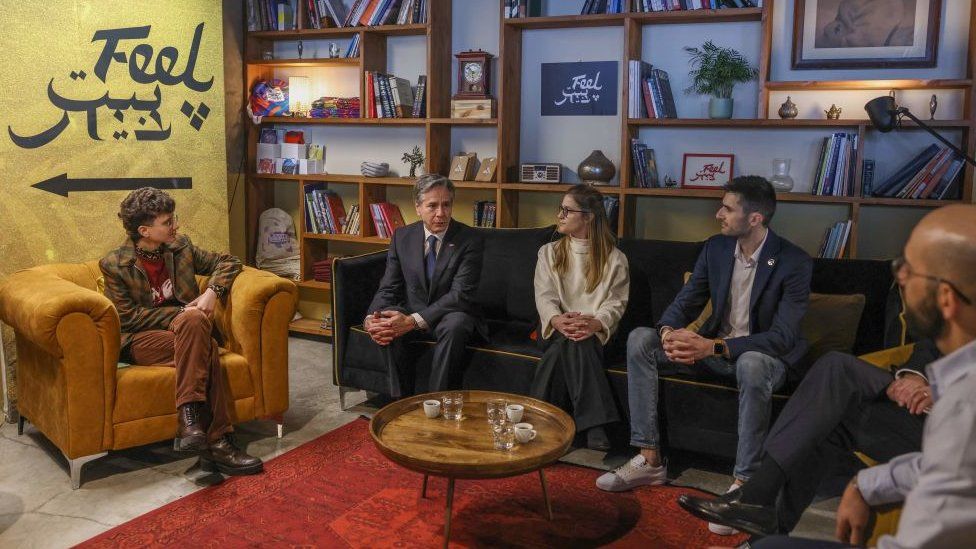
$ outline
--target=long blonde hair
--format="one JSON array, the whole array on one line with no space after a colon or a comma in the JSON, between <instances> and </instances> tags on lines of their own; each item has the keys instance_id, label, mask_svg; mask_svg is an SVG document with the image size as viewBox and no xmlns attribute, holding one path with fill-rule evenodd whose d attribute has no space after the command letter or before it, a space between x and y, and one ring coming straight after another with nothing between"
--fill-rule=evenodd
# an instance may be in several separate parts
<instances>
[{"instance_id":1,"label":"long blonde hair","mask_svg":"<svg viewBox=\"0 0 976 549\"><path fill-rule=\"evenodd\" d=\"M592 292L602 280L604 271L609 260L610 255L615 247L615 237L610 228L609 222L603 202L603 195L589 185L583 184L577 184L569 189L567 195L577 203L579 207L590 215L588 226L588 234L590 242L590 252L586 264L586 292ZM561 277L565 274L568 268L571 237L566 235L554 246L554 267L557 274Z\"/></svg>"}]
</instances>

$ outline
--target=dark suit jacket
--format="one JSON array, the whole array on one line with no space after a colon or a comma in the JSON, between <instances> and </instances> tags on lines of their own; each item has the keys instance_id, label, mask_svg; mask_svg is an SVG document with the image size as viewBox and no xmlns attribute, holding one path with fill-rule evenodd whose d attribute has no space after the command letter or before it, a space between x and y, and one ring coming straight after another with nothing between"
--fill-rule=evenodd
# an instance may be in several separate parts
<instances>
[{"instance_id":1,"label":"dark suit jacket","mask_svg":"<svg viewBox=\"0 0 976 549\"><path fill-rule=\"evenodd\" d=\"M792 367L805 355L808 345L800 333L801 321L807 309L812 271L812 260L804 251L770 230L757 263L750 304L750 335L726 340L728 350L733 360L744 352L755 351L781 359ZM699 316L710 298L713 305L713 313L699 330L703 337L716 338L726 309L734 263L736 238L717 234L707 240L698 258L691 277L662 316L657 326L684 327Z\"/></svg>"},{"instance_id":2,"label":"dark suit jacket","mask_svg":"<svg viewBox=\"0 0 976 549\"><path fill-rule=\"evenodd\" d=\"M386 269L378 290L367 312L396 309L407 314L419 313L432 331L447 313L458 311L472 315L476 322L476 328L481 336L487 340L487 328L480 316L475 299L482 268L483 254L483 240L477 232L468 226L452 219L444 238L436 262L432 280L429 284L425 275L424 240L424 228L422 220L395 230L388 253Z\"/></svg>"}]
</instances>

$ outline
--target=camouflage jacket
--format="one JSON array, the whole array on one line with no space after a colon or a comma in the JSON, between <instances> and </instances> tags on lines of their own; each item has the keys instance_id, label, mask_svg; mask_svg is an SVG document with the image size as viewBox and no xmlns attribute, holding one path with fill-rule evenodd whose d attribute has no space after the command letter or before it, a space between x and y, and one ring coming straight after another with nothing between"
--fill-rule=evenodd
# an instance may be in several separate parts
<instances>
[{"instance_id":1,"label":"camouflage jacket","mask_svg":"<svg viewBox=\"0 0 976 549\"><path fill-rule=\"evenodd\" d=\"M151 291L148 276L137 260L134 243L131 239L127 239L121 246L104 257L99 264L105 280L105 294L113 303L120 317L122 337L121 342L122 349L126 350L131 339L131 334L151 330L165 330L180 311L179 306L167 306L153 307ZM188 236L180 235L173 244L163 244L163 256L167 271L173 284L175 299L183 305L192 301L201 294L194 275L211 276L208 286L216 286L229 291L234 279L242 269L242 262L232 255L206 251L193 245Z\"/></svg>"}]
</instances>

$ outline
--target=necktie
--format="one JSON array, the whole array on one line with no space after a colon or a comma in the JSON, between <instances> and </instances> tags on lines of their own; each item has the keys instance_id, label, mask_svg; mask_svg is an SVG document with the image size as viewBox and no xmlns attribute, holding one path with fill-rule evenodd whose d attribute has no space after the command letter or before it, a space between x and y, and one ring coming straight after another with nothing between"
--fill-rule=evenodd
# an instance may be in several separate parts
<instances>
[{"instance_id":1,"label":"necktie","mask_svg":"<svg viewBox=\"0 0 976 549\"><path fill-rule=\"evenodd\" d=\"M428 250L425 259L425 269L427 280L431 281L434 272L436 261L437 253L436 251L437 237L432 235L427 238Z\"/></svg>"}]
</instances>

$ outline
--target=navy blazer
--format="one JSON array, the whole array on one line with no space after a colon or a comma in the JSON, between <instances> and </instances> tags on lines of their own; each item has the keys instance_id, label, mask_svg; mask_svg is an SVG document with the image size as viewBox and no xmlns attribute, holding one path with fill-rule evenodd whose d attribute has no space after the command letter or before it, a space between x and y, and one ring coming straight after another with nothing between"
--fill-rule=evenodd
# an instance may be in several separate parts
<instances>
[{"instance_id":1,"label":"navy blazer","mask_svg":"<svg viewBox=\"0 0 976 549\"><path fill-rule=\"evenodd\" d=\"M393 235L387 257L386 269L376 294L367 311L398 310L406 314L419 313L432 331L440 320L450 312L466 312L474 317L479 334L487 340L487 328L481 318L475 301L482 268L484 243L481 235L470 227L452 218L446 232L437 257L432 281L428 283L425 273L424 241L425 237L423 221L418 221L396 230Z\"/></svg>"},{"instance_id":2,"label":"navy blazer","mask_svg":"<svg viewBox=\"0 0 976 549\"><path fill-rule=\"evenodd\" d=\"M728 350L733 360L747 351L756 351L781 359L789 365L794 365L805 355L808 345L800 331L802 320L808 305L812 272L812 260L803 250L770 230L758 260L750 301L750 335L726 339ZM708 338L716 338L727 308L737 238L717 234L707 240L697 260L692 275L659 320L657 326L685 327L700 315L710 298L713 306L713 313L702 326L699 334Z\"/></svg>"}]
</instances>

